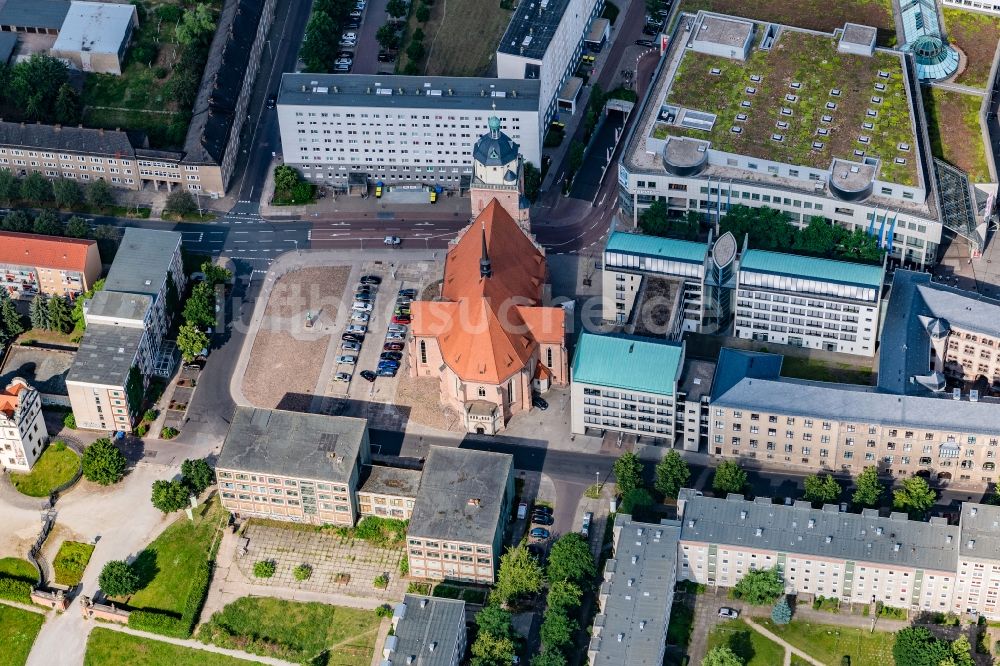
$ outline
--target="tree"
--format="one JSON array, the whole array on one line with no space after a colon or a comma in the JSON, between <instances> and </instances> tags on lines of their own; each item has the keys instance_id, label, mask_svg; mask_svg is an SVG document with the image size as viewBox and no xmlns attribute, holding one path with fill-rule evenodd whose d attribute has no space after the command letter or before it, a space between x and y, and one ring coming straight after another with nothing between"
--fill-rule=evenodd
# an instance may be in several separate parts
<instances>
[{"instance_id":1,"label":"tree","mask_svg":"<svg viewBox=\"0 0 1000 666\"><path fill-rule=\"evenodd\" d=\"M941 662L950 657L951 651L947 642L935 638L927 628L910 626L902 629L896 633L893 648L893 656L896 664L910 666L939 666Z\"/></svg>"},{"instance_id":2,"label":"tree","mask_svg":"<svg viewBox=\"0 0 1000 666\"><path fill-rule=\"evenodd\" d=\"M498 604L505 605L525 594L538 592L542 589L543 575L541 567L524 545L520 545L507 551L501 558L495 586L490 596L491 601Z\"/></svg>"},{"instance_id":3,"label":"tree","mask_svg":"<svg viewBox=\"0 0 1000 666\"><path fill-rule=\"evenodd\" d=\"M489 604L484 607L482 611L476 615L476 622L480 633L488 633L497 638L514 638L514 632L511 613L505 610L498 605L494 604Z\"/></svg>"},{"instance_id":4,"label":"tree","mask_svg":"<svg viewBox=\"0 0 1000 666\"><path fill-rule=\"evenodd\" d=\"M88 238L90 234L90 227L84 219L76 216L73 216L68 219L65 231L66 236L73 238Z\"/></svg>"},{"instance_id":5,"label":"tree","mask_svg":"<svg viewBox=\"0 0 1000 666\"><path fill-rule=\"evenodd\" d=\"M125 597L134 594L139 588L139 577L133 567L123 560L112 560L105 564L99 576L99 587L104 594L111 597Z\"/></svg>"},{"instance_id":6,"label":"tree","mask_svg":"<svg viewBox=\"0 0 1000 666\"><path fill-rule=\"evenodd\" d=\"M691 473L688 465L676 450L670 450L667 454L656 466L654 487L665 496L671 498L677 498L680 489L684 487L690 479Z\"/></svg>"},{"instance_id":7,"label":"tree","mask_svg":"<svg viewBox=\"0 0 1000 666\"><path fill-rule=\"evenodd\" d=\"M395 19L400 18L406 15L409 7L407 2L404 0L388 0L386 7L386 11L389 16Z\"/></svg>"},{"instance_id":8,"label":"tree","mask_svg":"<svg viewBox=\"0 0 1000 666\"><path fill-rule=\"evenodd\" d=\"M189 493L188 489L181 481L175 480L170 481L162 480L153 481L152 487L151 500L154 507L165 513L169 513L180 510L189 504Z\"/></svg>"},{"instance_id":9,"label":"tree","mask_svg":"<svg viewBox=\"0 0 1000 666\"><path fill-rule=\"evenodd\" d=\"M296 187L302 179L298 170L292 167L285 165L280 165L275 167L274 172L274 180L275 196L279 198L289 198Z\"/></svg>"},{"instance_id":10,"label":"tree","mask_svg":"<svg viewBox=\"0 0 1000 666\"><path fill-rule=\"evenodd\" d=\"M73 324L71 316L71 309L67 301L64 297L57 295L52 295L49 299L47 304L48 312L48 329L54 331L64 333L68 333L72 328Z\"/></svg>"},{"instance_id":11,"label":"tree","mask_svg":"<svg viewBox=\"0 0 1000 666\"><path fill-rule=\"evenodd\" d=\"M771 617L774 622L779 625L784 625L790 623L792 612L787 600L786 596L782 595L772 609Z\"/></svg>"},{"instance_id":12,"label":"tree","mask_svg":"<svg viewBox=\"0 0 1000 666\"><path fill-rule=\"evenodd\" d=\"M165 210L181 216L189 215L195 213L198 209L194 198L188 191L178 188L169 194L166 201Z\"/></svg>"},{"instance_id":13,"label":"tree","mask_svg":"<svg viewBox=\"0 0 1000 666\"><path fill-rule=\"evenodd\" d=\"M187 459L182 464L181 468L182 480L195 494L199 494L210 486L215 482L215 472L205 459Z\"/></svg>"},{"instance_id":14,"label":"tree","mask_svg":"<svg viewBox=\"0 0 1000 666\"><path fill-rule=\"evenodd\" d=\"M922 516L933 506L937 498L937 493L931 488L923 477L915 476L903 480L900 488L896 489L893 494L893 504L894 508L905 511L914 516Z\"/></svg>"},{"instance_id":15,"label":"tree","mask_svg":"<svg viewBox=\"0 0 1000 666\"><path fill-rule=\"evenodd\" d=\"M539 634L542 642L549 649L566 647L572 643L573 634L577 627L576 621L570 618L564 609L548 607L545 612Z\"/></svg>"},{"instance_id":16,"label":"tree","mask_svg":"<svg viewBox=\"0 0 1000 666\"><path fill-rule=\"evenodd\" d=\"M188 323L201 328L207 328L215 324L215 297L213 287L204 281L195 285L185 304L182 314L184 320Z\"/></svg>"},{"instance_id":17,"label":"tree","mask_svg":"<svg viewBox=\"0 0 1000 666\"><path fill-rule=\"evenodd\" d=\"M425 4L420 4L417 9L415 13L417 21L421 23L425 23L429 20L430 16L430 8Z\"/></svg>"},{"instance_id":18,"label":"tree","mask_svg":"<svg viewBox=\"0 0 1000 666\"><path fill-rule=\"evenodd\" d=\"M762 605L774 603L777 598L784 593L784 585L776 569L751 569L738 581L732 592L734 598L742 600L752 605Z\"/></svg>"},{"instance_id":19,"label":"tree","mask_svg":"<svg viewBox=\"0 0 1000 666\"><path fill-rule=\"evenodd\" d=\"M804 499L809 502L828 503L835 502L840 496L842 489L840 485L829 473L821 477L818 475L809 475L804 480Z\"/></svg>"},{"instance_id":20,"label":"tree","mask_svg":"<svg viewBox=\"0 0 1000 666\"><path fill-rule=\"evenodd\" d=\"M570 179L577 172L582 165L584 160L585 149L582 143L578 142L573 142L569 150L567 166Z\"/></svg>"},{"instance_id":21,"label":"tree","mask_svg":"<svg viewBox=\"0 0 1000 666\"><path fill-rule=\"evenodd\" d=\"M55 106L55 119L58 123L66 125L76 125L80 120L80 101L79 96L74 88L69 83L65 83L58 88Z\"/></svg>"},{"instance_id":22,"label":"tree","mask_svg":"<svg viewBox=\"0 0 1000 666\"><path fill-rule=\"evenodd\" d=\"M92 298L96 293L104 288L105 280L99 278L90 289L75 299L73 308L70 315L74 324L74 328L85 330L86 326L83 310L83 303L87 300Z\"/></svg>"},{"instance_id":23,"label":"tree","mask_svg":"<svg viewBox=\"0 0 1000 666\"><path fill-rule=\"evenodd\" d=\"M313 12L307 25L303 42L300 52L300 56L305 66L305 70L311 72L327 72L335 57L338 40L338 26L330 16L321 12Z\"/></svg>"},{"instance_id":24,"label":"tree","mask_svg":"<svg viewBox=\"0 0 1000 666\"><path fill-rule=\"evenodd\" d=\"M215 21L211 9L206 4L200 4L185 11L180 22L176 25L174 33L177 42L183 46L187 46L193 43L207 40L215 30Z\"/></svg>"},{"instance_id":25,"label":"tree","mask_svg":"<svg viewBox=\"0 0 1000 666\"><path fill-rule=\"evenodd\" d=\"M179 327L176 343L180 351L185 362L190 362L194 360L204 352L208 347L210 343L208 335L199 329L195 324L190 323L186 323Z\"/></svg>"},{"instance_id":26,"label":"tree","mask_svg":"<svg viewBox=\"0 0 1000 666\"><path fill-rule=\"evenodd\" d=\"M24 210L14 210L6 215L3 220L2 226L4 231L11 231L25 233L29 233L33 231L33 221Z\"/></svg>"},{"instance_id":27,"label":"tree","mask_svg":"<svg viewBox=\"0 0 1000 666\"><path fill-rule=\"evenodd\" d=\"M864 507L876 507L879 503L882 495L884 491L884 487L878 478L877 468L873 465L865 468L861 474L859 474L856 480L856 488L852 499L854 504Z\"/></svg>"},{"instance_id":28,"label":"tree","mask_svg":"<svg viewBox=\"0 0 1000 666\"><path fill-rule=\"evenodd\" d=\"M412 40L406 49L406 53L409 60L415 63L421 61L426 53L426 49L421 41L416 40Z\"/></svg>"},{"instance_id":29,"label":"tree","mask_svg":"<svg viewBox=\"0 0 1000 666\"><path fill-rule=\"evenodd\" d=\"M546 647L538 654L531 659L530 666L567 666L568 662L563 652L557 649Z\"/></svg>"},{"instance_id":30,"label":"tree","mask_svg":"<svg viewBox=\"0 0 1000 666\"><path fill-rule=\"evenodd\" d=\"M523 166L524 192L527 199L531 202L536 202L540 194L541 178L541 173L537 167L529 161L524 161Z\"/></svg>"},{"instance_id":31,"label":"tree","mask_svg":"<svg viewBox=\"0 0 1000 666\"><path fill-rule=\"evenodd\" d=\"M20 198L20 182L11 170L7 168L0 168L0 200L7 202L11 202Z\"/></svg>"},{"instance_id":32,"label":"tree","mask_svg":"<svg viewBox=\"0 0 1000 666\"><path fill-rule=\"evenodd\" d=\"M114 202L114 198L111 186L104 179L92 180L87 186L85 195L87 202L90 206L100 209L111 206Z\"/></svg>"},{"instance_id":33,"label":"tree","mask_svg":"<svg viewBox=\"0 0 1000 666\"><path fill-rule=\"evenodd\" d=\"M566 580L554 581L550 586L547 598L547 604L549 608L561 608L566 609L578 607L581 603L582 597L582 590L576 583Z\"/></svg>"},{"instance_id":34,"label":"tree","mask_svg":"<svg viewBox=\"0 0 1000 666\"><path fill-rule=\"evenodd\" d=\"M18 313L6 289L0 289L0 348L7 342L21 334L24 330L20 315Z\"/></svg>"},{"instance_id":35,"label":"tree","mask_svg":"<svg viewBox=\"0 0 1000 666\"><path fill-rule=\"evenodd\" d=\"M636 488L628 492L621 498L618 509L619 513L629 514L636 518L647 507L655 506L656 502L651 493L644 488Z\"/></svg>"},{"instance_id":36,"label":"tree","mask_svg":"<svg viewBox=\"0 0 1000 666\"><path fill-rule=\"evenodd\" d=\"M472 666L507 666L512 663L516 651L516 647L513 640L507 637L496 637L486 632L480 632L470 648L473 656Z\"/></svg>"},{"instance_id":37,"label":"tree","mask_svg":"<svg viewBox=\"0 0 1000 666\"><path fill-rule=\"evenodd\" d=\"M225 283L232 279L232 272L224 267L216 265L211 261L206 261L201 264L200 270L205 276L206 281L214 286Z\"/></svg>"},{"instance_id":38,"label":"tree","mask_svg":"<svg viewBox=\"0 0 1000 666\"><path fill-rule=\"evenodd\" d=\"M80 204L83 200L83 194L79 186L75 180L64 178L59 178L53 182L53 191L55 203L62 208L72 208Z\"/></svg>"},{"instance_id":39,"label":"tree","mask_svg":"<svg viewBox=\"0 0 1000 666\"><path fill-rule=\"evenodd\" d=\"M666 203L658 198L640 214L638 222L640 227L644 233L655 236L688 240L696 239L700 230L700 222L697 212L691 212L683 218L671 218Z\"/></svg>"},{"instance_id":40,"label":"tree","mask_svg":"<svg viewBox=\"0 0 1000 666\"><path fill-rule=\"evenodd\" d=\"M620 495L624 495L637 488L642 487L642 476L643 466L637 455L632 452L625 452L614 462L612 470L616 480L617 490Z\"/></svg>"},{"instance_id":41,"label":"tree","mask_svg":"<svg viewBox=\"0 0 1000 666\"><path fill-rule=\"evenodd\" d=\"M736 461L726 460L719 464L715 471L713 479L713 491L717 494L742 493L748 482L748 475Z\"/></svg>"},{"instance_id":42,"label":"tree","mask_svg":"<svg viewBox=\"0 0 1000 666\"><path fill-rule=\"evenodd\" d=\"M64 225L56 213L49 209L43 209L35 218L32 224L33 228L33 233L42 235L53 236L60 236L64 235Z\"/></svg>"},{"instance_id":43,"label":"tree","mask_svg":"<svg viewBox=\"0 0 1000 666\"><path fill-rule=\"evenodd\" d=\"M952 655L951 659L954 666L974 666L975 662L972 656L972 647L968 638L965 634L961 634L958 638L951 643L951 647Z\"/></svg>"},{"instance_id":44,"label":"tree","mask_svg":"<svg viewBox=\"0 0 1000 666\"><path fill-rule=\"evenodd\" d=\"M731 231L740 244L745 236L749 235L750 247L758 249L773 250L786 250L793 246L796 230L786 213L767 207L753 208L741 205L736 205L730 207L720 224L720 235Z\"/></svg>"},{"instance_id":45,"label":"tree","mask_svg":"<svg viewBox=\"0 0 1000 666\"><path fill-rule=\"evenodd\" d=\"M36 53L26 60L19 62L11 68L9 84L6 93L7 100L23 111L27 119L48 121L53 118L59 91L63 84L67 83L69 79L67 64L58 59L45 54Z\"/></svg>"},{"instance_id":46,"label":"tree","mask_svg":"<svg viewBox=\"0 0 1000 666\"><path fill-rule=\"evenodd\" d=\"M571 532L560 537L551 547L546 571L548 579L552 583L559 581L570 581L580 583L590 580L595 576L596 570L589 544L581 535L575 532Z\"/></svg>"},{"instance_id":47,"label":"tree","mask_svg":"<svg viewBox=\"0 0 1000 666\"><path fill-rule=\"evenodd\" d=\"M116 446L107 438L100 438L84 450L82 462L82 469L84 477L93 482L103 485L110 485L118 482L123 477L127 464L126 458Z\"/></svg>"},{"instance_id":48,"label":"tree","mask_svg":"<svg viewBox=\"0 0 1000 666\"><path fill-rule=\"evenodd\" d=\"M383 50L394 50L399 48L400 44L400 40L399 33L393 25L387 23L382 25L378 30L376 34L376 39Z\"/></svg>"},{"instance_id":49,"label":"tree","mask_svg":"<svg viewBox=\"0 0 1000 666\"><path fill-rule=\"evenodd\" d=\"M744 661L727 646L717 646L708 652L702 661L702 666L744 666Z\"/></svg>"},{"instance_id":50,"label":"tree","mask_svg":"<svg viewBox=\"0 0 1000 666\"><path fill-rule=\"evenodd\" d=\"M29 316L32 328L40 330L46 330L49 328L48 309L48 297L43 293L38 293L33 299L29 308Z\"/></svg>"},{"instance_id":51,"label":"tree","mask_svg":"<svg viewBox=\"0 0 1000 666\"><path fill-rule=\"evenodd\" d=\"M52 183L43 175L39 172L33 170L24 180L22 184L22 195L24 199L37 203L47 202L53 200L53 192Z\"/></svg>"}]
</instances>

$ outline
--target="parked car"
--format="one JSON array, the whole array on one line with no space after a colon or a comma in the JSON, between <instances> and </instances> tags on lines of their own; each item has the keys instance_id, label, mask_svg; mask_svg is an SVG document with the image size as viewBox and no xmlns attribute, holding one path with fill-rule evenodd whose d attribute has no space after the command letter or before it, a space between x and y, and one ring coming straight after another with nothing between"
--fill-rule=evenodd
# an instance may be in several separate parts
<instances>
[{"instance_id":1,"label":"parked car","mask_svg":"<svg viewBox=\"0 0 1000 666\"><path fill-rule=\"evenodd\" d=\"M550 531L542 527L537 527L532 529L531 529L529 533L532 538L541 539L548 539L550 536Z\"/></svg>"},{"instance_id":2,"label":"parked car","mask_svg":"<svg viewBox=\"0 0 1000 666\"><path fill-rule=\"evenodd\" d=\"M407 288L405 289L400 289L398 293L399 295L404 296L415 297L417 294L417 289Z\"/></svg>"},{"instance_id":3,"label":"parked car","mask_svg":"<svg viewBox=\"0 0 1000 666\"><path fill-rule=\"evenodd\" d=\"M394 62L396 56L386 51L380 51L377 57L378 61L384 63L389 63Z\"/></svg>"},{"instance_id":4,"label":"parked car","mask_svg":"<svg viewBox=\"0 0 1000 666\"><path fill-rule=\"evenodd\" d=\"M542 411L548 410L548 403L539 395L532 393L532 405Z\"/></svg>"},{"instance_id":5,"label":"parked car","mask_svg":"<svg viewBox=\"0 0 1000 666\"><path fill-rule=\"evenodd\" d=\"M363 285L380 285L382 281L381 277L374 275L366 275L361 277L359 281Z\"/></svg>"},{"instance_id":6,"label":"parked car","mask_svg":"<svg viewBox=\"0 0 1000 666\"><path fill-rule=\"evenodd\" d=\"M352 59L354 58L354 52L346 50L338 52L337 57L339 59L343 58Z\"/></svg>"},{"instance_id":7,"label":"parked car","mask_svg":"<svg viewBox=\"0 0 1000 666\"><path fill-rule=\"evenodd\" d=\"M399 368L385 367L380 367L377 371L377 376L390 377L395 377Z\"/></svg>"},{"instance_id":8,"label":"parked car","mask_svg":"<svg viewBox=\"0 0 1000 666\"><path fill-rule=\"evenodd\" d=\"M345 372L337 372L334 378L336 382L350 382L352 374Z\"/></svg>"},{"instance_id":9,"label":"parked car","mask_svg":"<svg viewBox=\"0 0 1000 666\"><path fill-rule=\"evenodd\" d=\"M342 341L346 342L359 343L363 342L364 336L360 334L354 333L344 333L341 337Z\"/></svg>"},{"instance_id":10,"label":"parked car","mask_svg":"<svg viewBox=\"0 0 1000 666\"><path fill-rule=\"evenodd\" d=\"M399 367L400 363L399 361L387 359L381 359L378 364L379 367Z\"/></svg>"},{"instance_id":11,"label":"parked car","mask_svg":"<svg viewBox=\"0 0 1000 666\"><path fill-rule=\"evenodd\" d=\"M360 291L355 293L354 298L359 301L370 302L374 299L374 294L371 292L362 292Z\"/></svg>"},{"instance_id":12,"label":"parked car","mask_svg":"<svg viewBox=\"0 0 1000 666\"><path fill-rule=\"evenodd\" d=\"M277 96L272 94L267 97L266 102L266 108L271 109L275 108L276 103Z\"/></svg>"},{"instance_id":13,"label":"parked car","mask_svg":"<svg viewBox=\"0 0 1000 666\"><path fill-rule=\"evenodd\" d=\"M350 71L352 65L346 64L334 64L334 72L340 72L345 73Z\"/></svg>"},{"instance_id":14,"label":"parked car","mask_svg":"<svg viewBox=\"0 0 1000 666\"><path fill-rule=\"evenodd\" d=\"M399 316L404 316L408 317L411 315L411 311L409 307L396 307L393 314Z\"/></svg>"},{"instance_id":15,"label":"parked car","mask_svg":"<svg viewBox=\"0 0 1000 666\"><path fill-rule=\"evenodd\" d=\"M527 548L528 552L537 559L541 560L544 555L544 547L536 543L528 544Z\"/></svg>"},{"instance_id":16,"label":"parked car","mask_svg":"<svg viewBox=\"0 0 1000 666\"><path fill-rule=\"evenodd\" d=\"M341 40L337 43L341 47L350 47L352 48L356 46L356 39L341 38Z\"/></svg>"},{"instance_id":17,"label":"parked car","mask_svg":"<svg viewBox=\"0 0 1000 666\"><path fill-rule=\"evenodd\" d=\"M352 18L360 19L364 13L360 10L356 9L350 12L349 16Z\"/></svg>"},{"instance_id":18,"label":"parked car","mask_svg":"<svg viewBox=\"0 0 1000 666\"><path fill-rule=\"evenodd\" d=\"M385 245L390 246L395 246L401 244L401 239L396 236L386 236L383 241Z\"/></svg>"},{"instance_id":19,"label":"parked car","mask_svg":"<svg viewBox=\"0 0 1000 666\"><path fill-rule=\"evenodd\" d=\"M352 305L352 310L355 310L367 312L371 312L373 308L372 304L370 302L362 301L355 301Z\"/></svg>"},{"instance_id":20,"label":"parked car","mask_svg":"<svg viewBox=\"0 0 1000 666\"><path fill-rule=\"evenodd\" d=\"M339 58L335 60L335 65L347 65L349 66L353 64L353 58Z\"/></svg>"},{"instance_id":21,"label":"parked car","mask_svg":"<svg viewBox=\"0 0 1000 666\"><path fill-rule=\"evenodd\" d=\"M376 373L370 370L365 370L360 373L360 376L368 382L374 382L376 378Z\"/></svg>"},{"instance_id":22,"label":"parked car","mask_svg":"<svg viewBox=\"0 0 1000 666\"><path fill-rule=\"evenodd\" d=\"M383 351L402 351L404 347L404 344L399 342L388 342L383 345Z\"/></svg>"},{"instance_id":23,"label":"parked car","mask_svg":"<svg viewBox=\"0 0 1000 666\"><path fill-rule=\"evenodd\" d=\"M362 336L367 333L367 326L362 324L349 324L346 330L349 333L358 335Z\"/></svg>"},{"instance_id":24,"label":"parked car","mask_svg":"<svg viewBox=\"0 0 1000 666\"><path fill-rule=\"evenodd\" d=\"M532 523L540 525L551 526L554 522L553 517L545 514L533 514L532 519Z\"/></svg>"},{"instance_id":25,"label":"parked car","mask_svg":"<svg viewBox=\"0 0 1000 666\"><path fill-rule=\"evenodd\" d=\"M589 536L589 531L593 517L592 512L586 512L583 517L582 522L582 527L580 532L583 537L588 538Z\"/></svg>"},{"instance_id":26,"label":"parked car","mask_svg":"<svg viewBox=\"0 0 1000 666\"><path fill-rule=\"evenodd\" d=\"M385 336L386 341L400 341L400 342L405 340L405 336L403 334L394 332L390 332Z\"/></svg>"},{"instance_id":27,"label":"parked car","mask_svg":"<svg viewBox=\"0 0 1000 666\"><path fill-rule=\"evenodd\" d=\"M545 505L536 505L533 509L533 513L544 513L549 515L553 515L553 508Z\"/></svg>"},{"instance_id":28,"label":"parked car","mask_svg":"<svg viewBox=\"0 0 1000 666\"><path fill-rule=\"evenodd\" d=\"M336 363L339 364L356 365L357 356L353 355L341 355L336 357Z\"/></svg>"},{"instance_id":29,"label":"parked car","mask_svg":"<svg viewBox=\"0 0 1000 666\"><path fill-rule=\"evenodd\" d=\"M342 40L349 40L356 41L358 36L357 37L357 33L353 32L347 32L342 35Z\"/></svg>"},{"instance_id":30,"label":"parked car","mask_svg":"<svg viewBox=\"0 0 1000 666\"><path fill-rule=\"evenodd\" d=\"M362 10L364 10L366 6L366 0L356 0L355 7L355 9Z\"/></svg>"},{"instance_id":31,"label":"parked car","mask_svg":"<svg viewBox=\"0 0 1000 666\"><path fill-rule=\"evenodd\" d=\"M348 18L344 26L348 29L357 29L361 27L362 21L356 18Z\"/></svg>"},{"instance_id":32,"label":"parked car","mask_svg":"<svg viewBox=\"0 0 1000 666\"><path fill-rule=\"evenodd\" d=\"M517 520L523 520L527 517L528 504L521 501L518 506L517 513Z\"/></svg>"},{"instance_id":33,"label":"parked car","mask_svg":"<svg viewBox=\"0 0 1000 666\"><path fill-rule=\"evenodd\" d=\"M737 619L739 616L739 611L736 609L728 607L721 607L718 612L718 616L722 618L733 619Z\"/></svg>"},{"instance_id":34,"label":"parked car","mask_svg":"<svg viewBox=\"0 0 1000 666\"><path fill-rule=\"evenodd\" d=\"M402 357L402 353L398 351L385 351L380 354L380 360L401 361Z\"/></svg>"},{"instance_id":35,"label":"parked car","mask_svg":"<svg viewBox=\"0 0 1000 666\"><path fill-rule=\"evenodd\" d=\"M648 24L643 27L642 33L647 35L654 36L659 33L659 28L654 26L648 25Z\"/></svg>"},{"instance_id":36,"label":"parked car","mask_svg":"<svg viewBox=\"0 0 1000 666\"><path fill-rule=\"evenodd\" d=\"M635 44L641 46L652 48L656 46L656 44L653 40L645 39L639 39L635 40Z\"/></svg>"},{"instance_id":37,"label":"parked car","mask_svg":"<svg viewBox=\"0 0 1000 666\"><path fill-rule=\"evenodd\" d=\"M401 333L405 334L407 330L407 326L402 325L393 324L388 327L388 331L393 332Z\"/></svg>"},{"instance_id":38,"label":"parked car","mask_svg":"<svg viewBox=\"0 0 1000 666\"><path fill-rule=\"evenodd\" d=\"M394 315L390 321L394 324L411 324L411 319L409 315ZM394 339L403 339L403 336L400 335L400 337Z\"/></svg>"},{"instance_id":39,"label":"parked car","mask_svg":"<svg viewBox=\"0 0 1000 666\"><path fill-rule=\"evenodd\" d=\"M341 349L348 351L361 351L361 346L358 342L350 341L343 341L341 345Z\"/></svg>"},{"instance_id":40,"label":"parked car","mask_svg":"<svg viewBox=\"0 0 1000 666\"><path fill-rule=\"evenodd\" d=\"M368 313L359 311L352 311L351 316L351 321L366 324L370 321L370 316Z\"/></svg>"}]
</instances>

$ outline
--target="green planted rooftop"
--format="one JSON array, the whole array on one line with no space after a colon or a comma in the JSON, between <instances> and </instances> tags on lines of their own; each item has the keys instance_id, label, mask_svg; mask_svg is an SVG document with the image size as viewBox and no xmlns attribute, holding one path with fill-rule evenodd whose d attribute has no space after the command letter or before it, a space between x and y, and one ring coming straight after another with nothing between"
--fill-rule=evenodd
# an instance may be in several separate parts
<instances>
[{"instance_id":1,"label":"green planted rooftop","mask_svg":"<svg viewBox=\"0 0 1000 666\"><path fill-rule=\"evenodd\" d=\"M872 57L838 53L836 38L808 33L785 27L771 50L754 47L745 62L688 50L683 53L666 98L667 104L718 115L712 130L706 131L659 123L653 129L653 137L684 136L710 140L714 149L779 162L827 170L833 158L860 162L854 151L865 150L865 156L882 159L877 179L909 186L918 185L918 153L900 55L877 50ZM812 146L816 140L825 144L820 150ZM736 120L739 113L746 113L746 121ZM773 134L784 135L781 142L772 139ZM789 123L786 128L778 128L778 121ZM735 126L743 128L739 134L730 130ZM897 157L905 160L905 165L894 162ZM867 129L862 124L871 122L874 127ZM910 150L900 150L900 144L906 144ZM826 108L828 103L837 104L835 109ZM791 115L782 114L782 109L790 109ZM745 101L751 103L749 108L740 105ZM824 123L824 114L833 118ZM870 117L869 109L878 114Z\"/></svg>"}]
</instances>

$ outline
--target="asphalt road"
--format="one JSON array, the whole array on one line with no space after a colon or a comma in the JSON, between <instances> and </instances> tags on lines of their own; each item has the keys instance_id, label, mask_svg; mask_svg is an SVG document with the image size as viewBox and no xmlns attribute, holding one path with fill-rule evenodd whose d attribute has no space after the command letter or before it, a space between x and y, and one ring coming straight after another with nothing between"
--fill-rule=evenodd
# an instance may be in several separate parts
<instances>
[{"instance_id":1,"label":"asphalt road","mask_svg":"<svg viewBox=\"0 0 1000 666\"><path fill-rule=\"evenodd\" d=\"M358 35L358 41L351 73L368 74L378 73L379 65L377 57L380 48L375 38L376 32L386 21L388 17L385 11L387 0L368 0L362 20L361 28L355 31Z\"/></svg>"}]
</instances>

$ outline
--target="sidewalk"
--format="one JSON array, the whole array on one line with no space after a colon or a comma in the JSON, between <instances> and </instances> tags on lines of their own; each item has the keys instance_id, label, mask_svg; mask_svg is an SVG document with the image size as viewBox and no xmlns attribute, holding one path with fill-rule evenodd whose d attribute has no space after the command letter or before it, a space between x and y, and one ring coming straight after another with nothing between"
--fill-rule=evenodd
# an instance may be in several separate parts
<instances>
[{"instance_id":1,"label":"sidewalk","mask_svg":"<svg viewBox=\"0 0 1000 666\"><path fill-rule=\"evenodd\" d=\"M791 662L791 655L795 655L800 658L816 666L825 666L824 664L798 649L794 647L782 639L750 619L746 623L753 629L762 635L781 646L785 649L785 653L784 662L785 666L789 666Z\"/></svg>"},{"instance_id":2,"label":"sidewalk","mask_svg":"<svg viewBox=\"0 0 1000 666\"><path fill-rule=\"evenodd\" d=\"M111 623L100 623L100 627L139 637L212 653L228 656L233 658L278 666L295 666L293 662L289 662L273 658L256 655L241 651L223 648L208 644L192 639L179 639L148 632L136 630L128 627Z\"/></svg>"}]
</instances>

